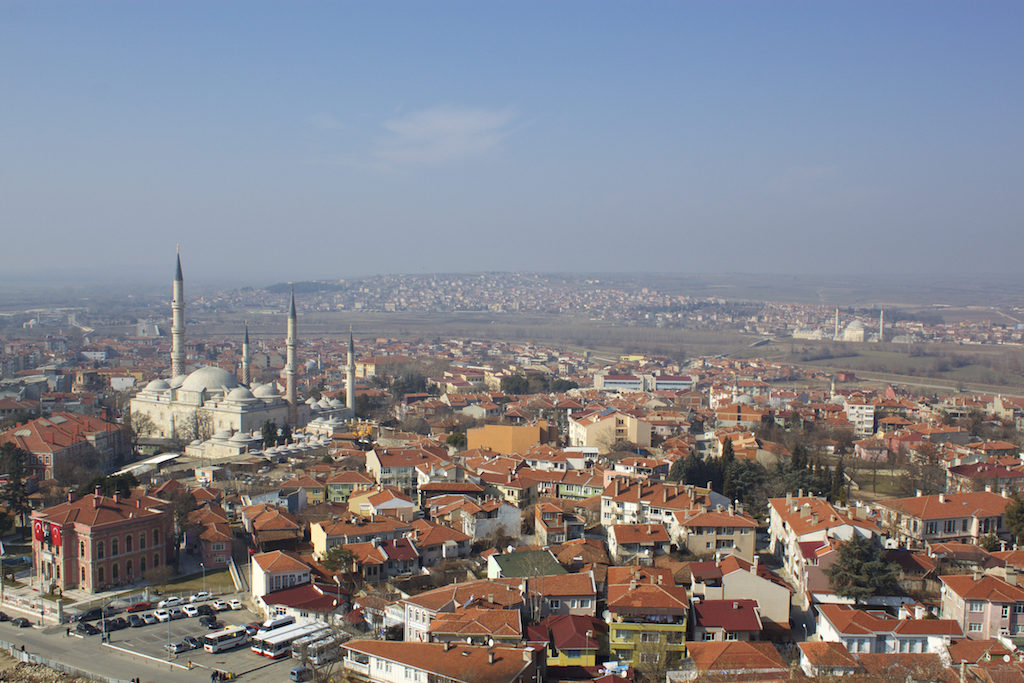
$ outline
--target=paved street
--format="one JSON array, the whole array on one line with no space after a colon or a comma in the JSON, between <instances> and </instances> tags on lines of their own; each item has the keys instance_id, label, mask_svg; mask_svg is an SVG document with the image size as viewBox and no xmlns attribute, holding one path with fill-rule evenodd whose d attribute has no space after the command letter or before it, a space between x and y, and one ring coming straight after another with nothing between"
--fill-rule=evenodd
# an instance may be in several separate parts
<instances>
[{"instance_id":1,"label":"paved street","mask_svg":"<svg viewBox=\"0 0 1024 683\"><path fill-rule=\"evenodd\" d=\"M0 639L25 644L26 651L73 665L92 673L125 680L138 676L141 680L154 682L172 679L186 681L209 681L211 669L216 668L233 672L245 680L275 682L287 680L289 670L296 665L290 658L274 661L252 653L246 645L234 651L211 654L198 649L172 656L170 661L184 666L191 659L196 668L186 670L132 654L136 652L165 660L167 656L164 646L168 641L168 631L173 642L187 635L201 636L208 632L194 617L169 622L125 629L109 634L112 647L102 646L100 636L65 636L65 627L19 629L7 623L0 624ZM226 625L251 622L257 618L246 610L219 613L218 618ZM126 649L133 652L124 652L116 648Z\"/></svg>"}]
</instances>

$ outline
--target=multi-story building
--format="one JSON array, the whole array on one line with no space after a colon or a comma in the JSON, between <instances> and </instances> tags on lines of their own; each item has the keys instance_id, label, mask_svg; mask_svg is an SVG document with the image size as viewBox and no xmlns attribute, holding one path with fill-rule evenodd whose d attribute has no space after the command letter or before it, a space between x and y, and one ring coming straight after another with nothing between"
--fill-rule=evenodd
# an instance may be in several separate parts
<instances>
[{"instance_id":1,"label":"multi-story building","mask_svg":"<svg viewBox=\"0 0 1024 683\"><path fill-rule=\"evenodd\" d=\"M597 447L601 453L608 452L617 441L626 441L641 447L649 447L651 443L651 424L645 420L625 412L609 409L604 409L569 419L569 446L574 447Z\"/></svg>"},{"instance_id":2,"label":"multi-story building","mask_svg":"<svg viewBox=\"0 0 1024 683\"><path fill-rule=\"evenodd\" d=\"M995 534L1009 541L1010 535L1003 525L1003 515L1009 500L1008 496L986 491L965 493L945 493L884 500L879 502L884 529L902 546L915 547L942 542L977 543L982 536Z\"/></svg>"},{"instance_id":3,"label":"multi-story building","mask_svg":"<svg viewBox=\"0 0 1024 683\"><path fill-rule=\"evenodd\" d=\"M400 603L404 609L404 640L410 642L427 642L429 638L429 627L436 615L443 613L453 613L457 608L473 604L484 605L492 608L522 610L525 606L523 595L519 581L485 580L479 580L454 584L431 590L407 598Z\"/></svg>"},{"instance_id":4,"label":"multi-story building","mask_svg":"<svg viewBox=\"0 0 1024 683\"><path fill-rule=\"evenodd\" d=\"M609 529L608 538L609 553L612 559L618 564L625 564L631 562L642 564L653 564L655 556L666 555L670 551L671 540L665 526L661 524L633 524L631 525L614 525Z\"/></svg>"},{"instance_id":5,"label":"multi-story building","mask_svg":"<svg viewBox=\"0 0 1024 683\"><path fill-rule=\"evenodd\" d=\"M992 575L969 574L941 576L941 614L943 618L955 621L969 639L988 639L1002 637L1018 637L1024 634L1024 590L1017 585L1016 571L1007 571L1005 580Z\"/></svg>"},{"instance_id":6,"label":"multi-story building","mask_svg":"<svg viewBox=\"0 0 1024 683\"><path fill-rule=\"evenodd\" d=\"M617 476L601 493L601 522L606 526L617 524L641 524L652 523L671 524L675 519L675 512L706 510L717 507L728 508L729 499L708 489L686 485L676 485L638 481L628 481Z\"/></svg>"},{"instance_id":7,"label":"multi-story building","mask_svg":"<svg viewBox=\"0 0 1024 683\"><path fill-rule=\"evenodd\" d=\"M424 465L438 467L447 463L446 459L432 449L418 448L379 448L366 452L366 472L371 475L376 483L385 486L395 487L408 495L416 495L418 477L417 468Z\"/></svg>"},{"instance_id":8,"label":"multi-story building","mask_svg":"<svg viewBox=\"0 0 1024 683\"><path fill-rule=\"evenodd\" d=\"M945 651L952 639L963 638L963 631L957 621L950 619L934 619L912 618L906 612L895 618L882 610L861 610L850 605L822 604L818 606L818 634L822 641L842 643L850 653L940 653Z\"/></svg>"},{"instance_id":9,"label":"multi-story building","mask_svg":"<svg viewBox=\"0 0 1024 683\"><path fill-rule=\"evenodd\" d=\"M560 544L575 539L582 538L583 534L585 521L583 517L572 512L568 512L553 503L541 501L535 505L535 530L537 543L542 546Z\"/></svg>"},{"instance_id":10,"label":"multi-story building","mask_svg":"<svg viewBox=\"0 0 1024 683\"><path fill-rule=\"evenodd\" d=\"M699 556L734 554L748 561L753 561L757 523L752 517L729 509L725 511L676 511L674 522L670 527L679 547L685 547L693 554Z\"/></svg>"},{"instance_id":11,"label":"multi-story building","mask_svg":"<svg viewBox=\"0 0 1024 683\"><path fill-rule=\"evenodd\" d=\"M686 638L689 603L686 589L676 585L670 570L645 567L610 567L608 571L608 583L609 645L612 658L635 665L650 664L675 668L686 654Z\"/></svg>"},{"instance_id":12,"label":"multi-story building","mask_svg":"<svg viewBox=\"0 0 1024 683\"><path fill-rule=\"evenodd\" d=\"M95 592L136 581L150 571L164 566L173 556L173 521L168 502L139 493L133 493L131 497L109 497L93 494L32 513L32 547L35 573L42 586L64 590L73 589Z\"/></svg>"},{"instance_id":13,"label":"multi-story building","mask_svg":"<svg viewBox=\"0 0 1024 683\"><path fill-rule=\"evenodd\" d=\"M62 464L83 459L90 454L96 456L102 469L109 471L109 467L120 458L128 454L130 447L121 426L98 418L69 412L63 412L35 419L0 434L0 443L9 443L28 452L31 456L27 466L44 478L54 478L55 472L59 472Z\"/></svg>"},{"instance_id":14,"label":"multi-story building","mask_svg":"<svg viewBox=\"0 0 1024 683\"><path fill-rule=\"evenodd\" d=\"M310 567L291 554L281 551L273 551L264 553L258 553L252 557L251 593L253 598L258 600L268 593L303 584L309 583L311 575Z\"/></svg>"},{"instance_id":15,"label":"multi-story building","mask_svg":"<svg viewBox=\"0 0 1024 683\"><path fill-rule=\"evenodd\" d=\"M371 487L374 483L373 477L362 472L347 470L332 474L326 481L326 494L328 502L346 502L353 491Z\"/></svg>"},{"instance_id":16,"label":"multi-story building","mask_svg":"<svg viewBox=\"0 0 1024 683\"><path fill-rule=\"evenodd\" d=\"M344 655L339 664L352 678L373 683L421 683L425 681L452 683L534 683L545 679L545 649L478 646L452 643L404 642L372 640L352 640L342 646Z\"/></svg>"}]
</instances>

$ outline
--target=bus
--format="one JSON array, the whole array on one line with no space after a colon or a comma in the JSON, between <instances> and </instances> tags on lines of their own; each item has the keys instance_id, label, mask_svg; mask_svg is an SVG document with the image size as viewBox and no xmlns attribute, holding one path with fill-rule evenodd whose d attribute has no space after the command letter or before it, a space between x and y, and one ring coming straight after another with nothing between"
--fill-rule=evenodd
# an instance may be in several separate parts
<instances>
[{"instance_id":1,"label":"bus","mask_svg":"<svg viewBox=\"0 0 1024 683\"><path fill-rule=\"evenodd\" d=\"M222 630L207 635L202 639L204 650L211 653L216 653L234 648L244 643L248 638L248 634L243 626L231 626Z\"/></svg>"},{"instance_id":2,"label":"bus","mask_svg":"<svg viewBox=\"0 0 1024 683\"><path fill-rule=\"evenodd\" d=\"M290 615L283 615L279 616L273 617L262 623L258 631L257 636L265 635L270 632L287 626L294 625L296 621L295 617Z\"/></svg>"},{"instance_id":3,"label":"bus","mask_svg":"<svg viewBox=\"0 0 1024 683\"><path fill-rule=\"evenodd\" d=\"M308 662L314 666L320 666L340 658L342 652L341 645L347 638L346 634L333 633L325 636L321 635L314 635L312 642L303 643L299 641L294 642L292 646L292 654L293 658L301 660L305 657Z\"/></svg>"},{"instance_id":4,"label":"bus","mask_svg":"<svg viewBox=\"0 0 1024 683\"><path fill-rule=\"evenodd\" d=\"M319 633L327 634L329 628L323 623L314 622L292 629L283 630L277 634L272 634L261 641L261 655L275 659L290 655L292 643L303 637Z\"/></svg>"},{"instance_id":5,"label":"bus","mask_svg":"<svg viewBox=\"0 0 1024 683\"><path fill-rule=\"evenodd\" d=\"M257 654L262 654L262 644L263 640L279 633L300 627L308 622L296 623L295 616L282 616L266 620L257 632L252 638L251 643L251 651Z\"/></svg>"}]
</instances>

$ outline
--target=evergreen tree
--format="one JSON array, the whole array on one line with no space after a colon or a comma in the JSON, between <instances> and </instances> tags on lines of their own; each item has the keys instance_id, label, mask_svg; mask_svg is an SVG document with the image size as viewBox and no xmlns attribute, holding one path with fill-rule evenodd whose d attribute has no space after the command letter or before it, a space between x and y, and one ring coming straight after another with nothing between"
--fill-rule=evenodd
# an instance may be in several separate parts
<instances>
[{"instance_id":1,"label":"evergreen tree","mask_svg":"<svg viewBox=\"0 0 1024 683\"><path fill-rule=\"evenodd\" d=\"M292 429L289 424L285 423L282 427L280 436L278 440L278 445L284 445L292 443Z\"/></svg>"},{"instance_id":2,"label":"evergreen tree","mask_svg":"<svg viewBox=\"0 0 1024 683\"><path fill-rule=\"evenodd\" d=\"M1003 518L1005 527L1012 533L1016 542L1020 543L1024 538L1024 497L1018 494L1013 496L1011 500L1006 505Z\"/></svg>"},{"instance_id":3,"label":"evergreen tree","mask_svg":"<svg viewBox=\"0 0 1024 683\"><path fill-rule=\"evenodd\" d=\"M666 477L669 482L687 482L687 462L691 456L687 456L687 458L677 458L673 463Z\"/></svg>"},{"instance_id":4,"label":"evergreen tree","mask_svg":"<svg viewBox=\"0 0 1024 683\"><path fill-rule=\"evenodd\" d=\"M278 428L275 422L270 420L264 422L261 432L263 445L265 449L270 448L277 445Z\"/></svg>"},{"instance_id":5,"label":"evergreen tree","mask_svg":"<svg viewBox=\"0 0 1024 683\"><path fill-rule=\"evenodd\" d=\"M839 544L838 557L835 563L825 571L836 594L842 597L861 601L874 595L881 595L896 588L899 578L899 568L895 563L885 560L884 551L876 539L863 537L856 535L853 539Z\"/></svg>"},{"instance_id":6,"label":"evergreen tree","mask_svg":"<svg viewBox=\"0 0 1024 683\"><path fill-rule=\"evenodd\" d=\"M0 458L5 466L9 479L0 492L0 498L6 506L8 513L14 517L15 521L20 523L24 531L29 527L28 516L31 510L28 498L28 494L25 482L26 468L30 454L26 451L7 443L0 446Z\"/></svg>"},{"instance_id":7,"label":"evergreen tree","mask_svg":"<svg viewBox=\"0 0 1024 683\"><path fill-rule=\"evenodd\" d=\"M798 470L806 469L808 464L808 457L807 452L804 446L799 444L793 448L791 461L793 469Z\"/></svg>"}]
</instances>

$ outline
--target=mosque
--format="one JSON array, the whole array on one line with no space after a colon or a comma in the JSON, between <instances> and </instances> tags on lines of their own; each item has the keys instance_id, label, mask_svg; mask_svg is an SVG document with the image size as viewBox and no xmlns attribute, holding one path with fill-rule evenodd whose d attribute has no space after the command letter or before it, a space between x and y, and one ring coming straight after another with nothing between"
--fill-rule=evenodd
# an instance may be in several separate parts
<instances>
[{"instance_id":1,"label":"mosque","mask_svg":"<svg viewBox=\"0 0 1024 683\"><path fill-rule=\"evenodd\" d=\"M151 381L131 401L132 415L147 415L152 422L150 436L161 438L194 438L208 436L243 438L247 434L259 431L267 420L297 428L305 426L312 417L319 421L350 417L354 408L352 388L355 374L352 339L350 334L347 375L349 389L347 393L348 405L311 399L306 402L298 402L296 389L297 361L297 320L294 291L291 298L286 337L285 392L282 396L273 382L264 384L250 382L248 327L242 344L241 383L232 372L216 366L202 366L186 374L185 360L184 285L179 253L172 287L171 376Z\"/></svg>"}]
</instances>

